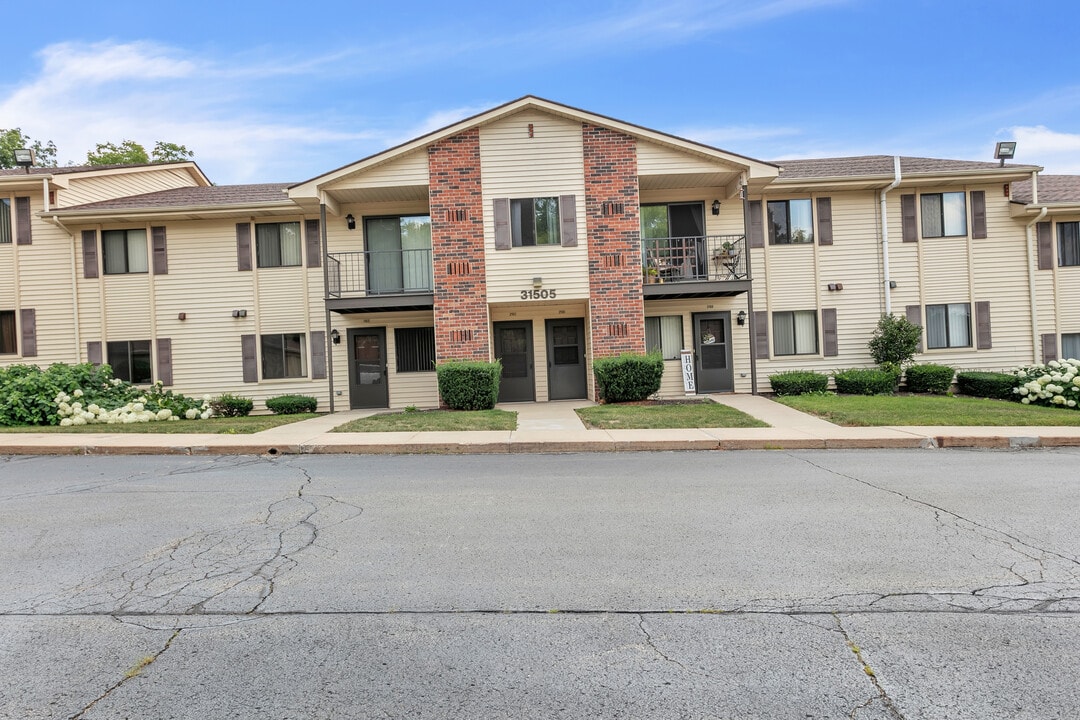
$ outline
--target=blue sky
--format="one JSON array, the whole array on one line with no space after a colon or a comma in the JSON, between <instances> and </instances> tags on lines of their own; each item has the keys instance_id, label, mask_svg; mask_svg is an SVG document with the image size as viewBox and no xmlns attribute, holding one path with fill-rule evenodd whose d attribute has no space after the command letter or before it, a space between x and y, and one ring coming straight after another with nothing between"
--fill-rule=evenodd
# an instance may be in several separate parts
<instances>
[{"instance_id":1,"label":"blue sky","mask_svg":"<svg viewBox=\"0 0 1080 720\"><path fill-rule=\"evenodd\" d=\"M764 160L868 154L896 154L991 160L995 140L1017 139L1017 162L1043 165L1048 173L1080 173L1080 54L1076 50L1080 5L1076 0L783 0L631 2L546 1L541 4L502 2L229 2L65 2L21 3L5 12L6 36L0 48L0 128L21 127L31 138L56 142L62 164L81 161L97 142L133 139L149 147L158 139L187 145L213 182L226 183L300 181L529 93Z\"/></svg>"}]
</instances>

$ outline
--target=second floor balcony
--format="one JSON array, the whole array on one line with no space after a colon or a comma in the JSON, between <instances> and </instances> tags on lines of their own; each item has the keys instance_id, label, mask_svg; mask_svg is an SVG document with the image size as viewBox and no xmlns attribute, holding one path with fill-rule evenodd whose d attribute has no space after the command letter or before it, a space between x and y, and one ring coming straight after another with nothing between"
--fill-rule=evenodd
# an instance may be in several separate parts
<instances>
[{"instance_id":1,"label":"second floor balcony","mask_svg":"<svg viewBox=\"0 0 1080 720\"><path fill-rule=\"evenodd\" d=\"M643 279L646 285L645 296L649 298L688 296L732 295L744 292L749 288L750 279L747 264L745 235L712 235L690 237L642 238Z\"/></svg>"},{"instance_id":2,"label":"second floor balcony","mask_svg":"<svg viewBox=\"0 0 1080 720\"><path fill-rule=\"evenodd\" d=\"M418 249L363 251L332 253L327 255L327 298L329 308L341 311L356 311L432 306L434 285L431 248Z\"/></svg>"}]
</instances>

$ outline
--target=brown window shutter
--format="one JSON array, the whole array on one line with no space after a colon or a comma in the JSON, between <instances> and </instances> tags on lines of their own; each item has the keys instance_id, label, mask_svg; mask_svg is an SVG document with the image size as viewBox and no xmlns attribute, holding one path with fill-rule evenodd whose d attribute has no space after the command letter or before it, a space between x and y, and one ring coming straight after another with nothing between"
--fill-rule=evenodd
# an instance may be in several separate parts
<instances>
[{"instance_id":1,"label":"brown window shutter","mask_svg":"<svg viewBox=\"0 0 1080 720\"><path fill-rule=\"evenodd\" d=\"M1037 244L1038 270L1046 270L1053 269L1053 257L1052 224L1049 222L1041 222L1037 224Z\"/></svg>"},{"instance_id":2,"label":"brown window shutter","mask_svg":"<svg viewBox=\"0 0 1080 720\"><path fill-rule=\"evenodd\" d=\"M243 382L248 383L258 382L258 373L256 349L256 336L252 334L241 336L243 375Z\"/></svg>"},{"instance_id":3,"label":"brown window shutter","mask_svg":"<svg viewBox=\"0 0 1080 720\"><path fill-rule=\"evenodd\" d=\"M325 331L312 331L310 335L311 347L311 378L314 380L327 378L327 354L326 335Z\"/></svg>"},{"instance_id":4,"label":"brown window shutter","mask_svg":"<svg viewBox=\"0 0 1080 720\"><path fill-rule=\"evenodd\" d=\"M906 319L913 324L918 325L922 328L921 305L908 305L906 308ZM917 352L923 352L923 337L920 335L920 340L917 348Z\"/></svg>"},{"instance_id":5,"label":"brown window shutter","mask_svg":"<svg viewBox=\"0 0 1080 720\"><path fill-rule=\"evenodd\" d=\"M237 251L237 271L248 271L252 270L251 234L251 227L250 223L236 223L236 229Z\"/></svg>"},{"instance_id":6,"label":"brown window shutter","mask_svg":"<svg viewBox=\"0 0 1080 720\"><path fill-rule=\"evenodd\" d=\"M564 195L559 197L560 229L561 245L565 247L576 247L578 244L578 232L576 216L576 199L574 195Z\"/></svg>"},{"instance_id":7,"label":"brown window shutter","mask_svg":"<svg viewBox=\"0 0 1080 720\"><path fill-rule=\"evenodd\" d=\"M833 230L831 208L831 197L819 197L816 202L817 206L818 222L818 245L833 245Z\"/></svg>"},{"instance_id":8,"label":"brown window shutter","mask_svg":"<svg viewBox=\"0 0 1080 720\"><path fill-rule=\"evenodd\" d=\"M102 343L99 341L89 341L87 344L87 362L97 366L102 364Z\"/></svg>"},{"instance_id":9,"label":"brown window shutter","mask_svg":"<svg viewBox=\"0 0 1080 720\"><path fill-rule=\"evenodd\" d=\"M823 355L827 357L835 357L839 355L838 347L837 311L833 308L822 308L822 318L823 344Z\"/></svg>"},{"instance_id":10,"label":"brown window shutter","mask_svg":"<svg viewBox=\"0 0 1080 720\"><path fill-rule=\"evenodd\" d=\"M755 331L754 354L756 359L768 359L769 353L768 324L768 313L765 311L755 311L753 315L755 327Z\"/></svg>"},{"instance_id":11,"label":"brown window shutter","mask_svg":"<svg viewBox=\"0 0 1080 720\"><path fill-rule=\"evenodd\" d=\"M916 242L918 238L917 225L916 202L916 196L913 194L901 195L902 237L902 242Z\"/></svg>"},{"instance_id":12,"label":"brown window shutter","mask_svg":"<svg viewBox=\"0 0 1080 720\"><path fill-rule=\"evenodd\" d=\"M157 358L157 379L165 386L169 386L173 385L173 373L171 343L171 338L158 338L156 342Z\"/></svg>"},{"instance_id":13,"label":"brown window shutter","mask_svg":"<svg viewBox=\"0 0 1080 720\"><path fill-rule=\"evenodd\" d=\"M166 229L163 225L156 227L151 227L151 232L153 263L153 274L160 275L168 274L167 248L166 239Z\"/></svg>"},{"instance_id":14,"label":"brown window shutter","mask_svg":"<svg viewBox=\"0 0 1080 720\"><path fill-rule=\"evenodd\" d=\"M317 219L309 219L304 222L305 243L307 267L312 268L316 268L321 267L321 261L322 255L321 250L320 221Z\"/></svg>"},{"instance_id":15,"label":"brown window shutter","mask_svg":"<svg viewBox=\"0 0 1080 720\"><path fill-rule=\"evenodd\" d=\"M1042 344L1043 363L1058 359L1057 358L1057 335L1052 333L1050 334L1044 334L1041 336Z\"/></svg>"},{"instance_id":16,"label":"brown window shutter","mask_svg":"<svg viewBox=\"0 0 1080 720\"><path fill-rule=\"evenodd\" d=\"M970 195L972 211L972 239L985 239L987 236L987 223L985 201L985 191L972 191Z\"/></svg>"},{"instance_id":17,"label":"brown window shutter","mask_svg":"<svg viewBox=\"0 0 1080 720\"><path fill-rule=\"evenodd\" d=\"M975 302L977 349L992 349L990 312L990 302L987 301Z\"/></svg>"},{"instance_id":18,"label":"brown window shutter","mask_svg":"<svg viewBox=\"0 0 1080 720\"><path fill-rule=\"evenodd\" d=\"M510 221L510 204L508 198L495 198L493 201L493 207L495 230L495 250L510 250L512 246L512 241Z\"/></svg>"},{"instance_id":19,"label":"brown window shutter","mask_svg":"<svg viewBox=\"0 0 1080 720\"><path fill-rule=\"evenodd\" d=\"M32 244L32 226L31 205L29 197L15 197L15 206L16 243L19 245L28 245Z\"/></svg>"},{"instance_id":20,"label":"brown window shutter","mask_svg":"<svg viewBox=\"0 0 1080 720\"><path fill-rule=\"evenodd\" d=\"M764 248L764 230L762 201L758 200L748 202L750 223L749 234L749 247L754 248Z\"/></svg>"},{"instance_id":21,"label":"brown window shutter","mask_svg":"<svg viewBox=\"0 0 1080 720\"><path fill-rule=\"evenodd\" d=\"M97 230L84 230L81 235L82 239L82 252L83 258L84 278L90 279L99 277L98 257L97 248Z\"/></svg>"},{"instance_id":22,"label":"brown window shutter","mask_svg":"<svg viewBox=\"0 0 1080 720\"><path fill-rule=\"evenodd\" d=\"M21 357L37 357L36 329L36 314L34 308L22 308L20 312L21 340Z\"/></svg>"}]
</instances>

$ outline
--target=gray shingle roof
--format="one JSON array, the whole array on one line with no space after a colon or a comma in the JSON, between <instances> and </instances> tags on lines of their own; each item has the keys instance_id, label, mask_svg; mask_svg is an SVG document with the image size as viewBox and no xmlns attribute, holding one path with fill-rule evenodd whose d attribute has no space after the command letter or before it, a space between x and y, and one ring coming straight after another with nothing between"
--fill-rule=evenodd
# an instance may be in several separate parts
<instances>
[{"instance_id":1,"label":"gray shingle roof","mask_svg":"<svg viewBox=\"0 0 1080 720\"><path fill-rule=\"evenodd\" d=\"M136 168L151 167L163 163L145 163L143 164L122 164L65 166L51 167L31 167L28 174L25 168L0 169L0 177L27 175L58 175L124 168Z\"/></svg>"},{"instance_id":2,"label":"gray shingle roof","mask_svg":"<svg viewBox=\"0 0 1080 720\"><path fill-rule=\"evenodd\" d=\"M165 209L180 207L204 207L287 202L288 198L285 191L292 183L270 183L266 184L231 185L198 187L184 187L60 208L59 212L106 210Z\"/></svg>"},{"instance_id":3,"label":"gray shingle roof","mask_svg":"<svg viewBox=\"0 0 1080 720\"><path fill-rule=\"evenodd\" d=\"M1080 203L1080 175L1044 175L1040 174L1038 180L1039 203ZM1032 203L1032 184L1030 180L1012 182L1011 189L1011 200L1019 202Z\"/></svg>"},{"instance_id":4,"label":"gray shingle roof","mask_svg":"<svg viewBox=\"0 0 1080 720\"><path fill-rule=\"evenodd\" d=\"M774 162L783 168L779 176L780 180L798 178L803 179L837 177L889 176L894 174L894 157L887 155L791 160ZM985 162L915 157L901 157L901 171L902 175L981 171L991 171L1000 169L999 162ZM1006 164L1005 169L1012 170L1029 166Z\"/></svg>"}]
</instances>

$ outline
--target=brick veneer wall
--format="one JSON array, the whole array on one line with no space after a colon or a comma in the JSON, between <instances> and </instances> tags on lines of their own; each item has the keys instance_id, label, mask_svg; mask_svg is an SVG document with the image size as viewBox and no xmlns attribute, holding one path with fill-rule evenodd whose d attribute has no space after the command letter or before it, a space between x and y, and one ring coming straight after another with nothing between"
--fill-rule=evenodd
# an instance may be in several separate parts
<instances>
[{"instance_id":1,"label":"brick veneer wall","mask_svg":"<svg viewBox=\"0 0 1080 720\"><path fill-rule=\"evenodd\" d=\"M627 352L645 352L644 312L639 231L639 201L635 139L617 132L588 124L583 124L585 200L588 235L592 357L605 357Z\"/></svg>"},{"instance_id":2,"label":"brick veneer wall","mask_svg":"<svg viewBox=\"0 0 1080 720\"><path fill-rule=\"evenodd\" d=\"M429 169L429 203L431 222L434 280L434 317L437 359L448 359L489 360L489 319L487 301L480 158L479 130L475 128L437 142L428 149Z\"/></svg>"}]
</instances>

